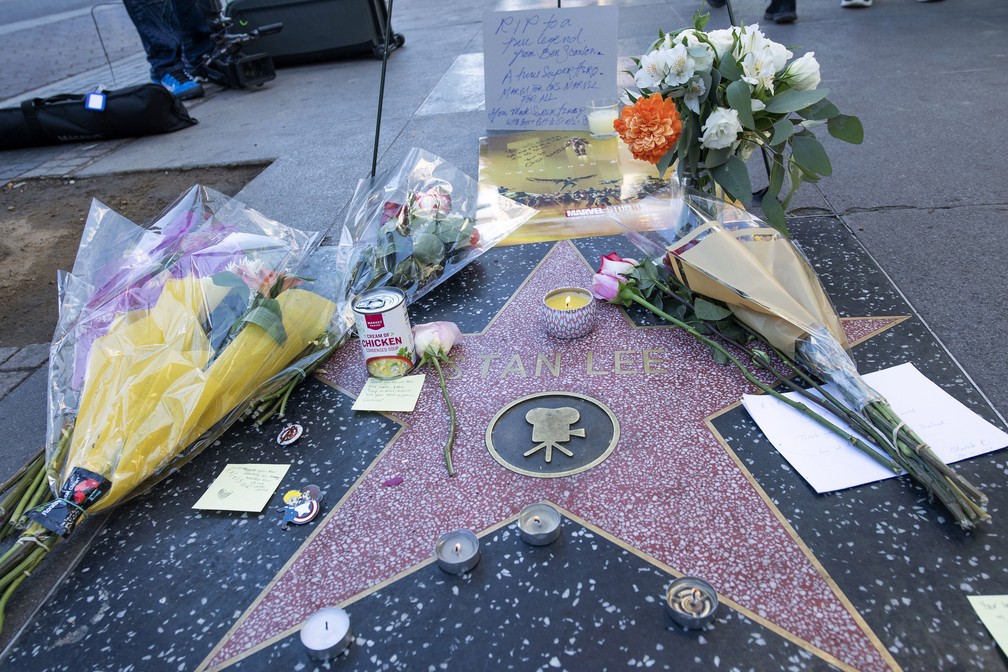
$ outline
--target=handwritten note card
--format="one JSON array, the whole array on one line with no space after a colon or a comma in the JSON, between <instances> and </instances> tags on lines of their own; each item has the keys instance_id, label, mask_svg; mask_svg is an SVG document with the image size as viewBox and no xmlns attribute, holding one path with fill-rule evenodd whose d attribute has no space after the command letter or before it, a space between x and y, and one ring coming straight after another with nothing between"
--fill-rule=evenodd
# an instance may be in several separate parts
<instances>
[{"instance_id":1,"label":"handwritten note card","mask_svg":"<svg viewBox=\"0 0 1008 672\"><path fill-rule=\"evenodd\" d=\"M1008 653L1008 595L989 595L985 596L967 596L970 603L1003 652Z\"/></svg>"},{"instance_id":2,"label":"handwritten note card","mask_svg":"<svg viewBox=\"0 0 1008 672\"><path fill-rule=\"evenodd\" d=\"M911 364L901 365L866 375L864 379L889 401L895 411L945 462L950 463L1008 447L1008 434L993 426L929 380ZM817 492L829 492L894 477L892 473L818 424L768 395L745 395L742 403L773 445ZM825 412L819 413L840 427L845 427L843 421ZM797 393L788 393L788 397L800 401Z\"/></svg>"},{"instance_id":3,"label":"handwritten note card","mask_svg":"<svg viewBox=\"0 0 1008 672\"><path fill-rule=\"evenodd\" d=\"M357 410L400 412L413 412L425 380L425 375L412 375L399 378L386 380L369 378L360 394L351 408Z\"/></svg>"},{"instance_id":4,"label":"handwritten note card","mask_svg":"<svg viewBox=\"0 0 1008 672\"><path fill-rule=\"evenodd\" d=\"M287 472L290 465L282 464L228 464L192 508L201 509L236 511L261 512Z\"/></svg>"},{"instance_id":5,"label":"handwritten note card","mask_svg":"<svg viewBox=\"0 0 1008 672\"><path fill-rule=\"evenodd\" d=\"M585 106L591 99L616 98L618 9L612 5L574 8L485 13L483 18L485 101L488 129L585 130L586 126Z\"/></svg>"}]
</instances>

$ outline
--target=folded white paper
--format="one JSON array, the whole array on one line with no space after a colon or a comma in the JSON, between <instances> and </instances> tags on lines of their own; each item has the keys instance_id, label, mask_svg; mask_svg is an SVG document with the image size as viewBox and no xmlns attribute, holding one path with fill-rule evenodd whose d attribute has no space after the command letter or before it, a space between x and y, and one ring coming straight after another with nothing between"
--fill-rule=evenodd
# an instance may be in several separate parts
<instances>
[{"instance_id":1,"label":"folded white paper","mask_svg":"<svg viewBox=\"0 0 1008 672\"><path fill-rule=\"evenodd\" d=\"M888 400L896 413L948 464L1008 446L1008 435L979 416L928 379L910 363L865 375L864 379ZM769 395L743 395L743 405L773 445L818 493L831 492L895 476L877 462L817 423ZM842 428L847 429L846 423L812 404L814 410ZM801 396L792 392L784 395L801 403Z\"/></svg>"}]
</instances>

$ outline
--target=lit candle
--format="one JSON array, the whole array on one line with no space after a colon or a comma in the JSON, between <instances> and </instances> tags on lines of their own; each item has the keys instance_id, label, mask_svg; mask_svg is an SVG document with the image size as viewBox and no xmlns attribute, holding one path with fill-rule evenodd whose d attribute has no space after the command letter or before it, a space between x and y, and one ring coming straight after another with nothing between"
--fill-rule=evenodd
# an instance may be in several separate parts
<instances>
[{"instance_id":1,"label":"lit candle","mask_svg":"<svg viewBox=\"0 0 1008 672\"><path fill-rule=\"evenodd\" d=\"M591 100L587 106L587 117L588 129L591 135L596 138L603 138L614 137L616 133L613 123L618 116L618 102L614 99Z\"/></svg>"},{"instance_id":2,"label":"lit candle","mask_svg":"<svg viewBox=\"0 0 1008 672\"><path fill-rule=\"evenodd\" d=\"M582 337L590 333L594 325L595 303L590 292L579 288L567 287L556 289L546 294L541 311L547 333L552 336L564 339L570 339Z\"/></svg>"},{"instance_id":3,"label":"lit candle","mask_svg":"<svg viewBox=\"0 0 1008 672\"><path fill-rule=\"evenodd\" d=\"M316 612L307 619L300 630L300 638L310 658L314 660L325 661L334 659L347 649L352 640L349 617L346 611L340 608L332 607L327 607Z\"/></svg>"},{"instance_id":4,"label":"lit candle","mask_svg":"<svg viewBox=\"0 0 1008 672\"><path fill-rule=\"evenodd\" d=\"M458 530L441 535L435 545L435 553L438 566L444 571L453 574L463 574L474 568L480 560L479 541L473 533L467 530Z\"/></svg>"},{"instance_id":5,"label":"lit candle","mask_svg":"<svg viewBox=\"0 0 1008 672\"><path fill-rule=\"evenodd\" d=\"M716 592L710 584L703 580L695 577L682 577L672 582L666 594L665 609L667 614L671 620L679 625L692 629L702 629L713 620L719 603Z\"/></svg>"},{"instance_id":6,"label":"lit candle","mask_svg":"<svg viewBox=\"0 0 1008 672\"><path fill-rule=\"evenodd\" d=\"M538 546L548 545L556 540L560 535L562 519L558 511L547 503L538 503L527 506L519 513L517 522L521 538L528 544Z\"/></svg>"},{"instance_id":7,"label":"lit candle","mask_svg":"<svg viewBox=\"0 0 1008 672\"><path fill-rule=\"evenodd\" d=\"M561 310L572 310L583 307L589 303L592 298L590 294L584 291L573 289L565 289L563 290L558 290L547 295L544 303L551 308Z\"/></svg>"}]
</instances>

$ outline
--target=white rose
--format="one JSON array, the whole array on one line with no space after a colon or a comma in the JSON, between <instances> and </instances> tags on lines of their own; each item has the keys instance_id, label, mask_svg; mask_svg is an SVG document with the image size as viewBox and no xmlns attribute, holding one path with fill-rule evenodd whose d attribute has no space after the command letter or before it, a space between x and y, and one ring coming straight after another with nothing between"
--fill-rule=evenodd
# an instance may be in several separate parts
<instances>
[{"instance_id":1,"label":"white rose","mask_svg":"<svg viewBox=\"0 0 1008 672\"><path fill-rule=\"evenodd\" d=\"M731 53L734 41L735 32L731 29L721 29L712 31L707 34L708 39L713 46L718 58L722 58Z\"/></svg>"},{"instance_id":2,"label":"white rose","mask_svg":"<svg viewBox=\"0 0 1008 672\"><path fill-rule=\"evenodd\" d=\"M821 80L820 71L820 67L814 56L814 52L808 52L790 64L784 73L784 77L790 84L793 89L800 90L812 90L817 88Z\"/></svg>"},{"instance_id":3,"label":"white rose","mask_svg":"<svg viewBox=\"0 0 1008 672\"><path fill-rule=\"evenodd\" d=\"M734 109L719 107L710 114L702 128L701 145L706 148L715 149L734 147L743 129L738 119L738 112Z\"/></svg>"}]
</instances>

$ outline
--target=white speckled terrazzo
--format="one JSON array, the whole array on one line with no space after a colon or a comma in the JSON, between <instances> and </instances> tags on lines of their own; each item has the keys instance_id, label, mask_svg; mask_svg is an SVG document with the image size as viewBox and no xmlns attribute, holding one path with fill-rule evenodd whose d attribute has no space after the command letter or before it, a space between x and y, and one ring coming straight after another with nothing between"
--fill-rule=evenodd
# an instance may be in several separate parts
<instances>
[{"instance_id":1,"label":"white speckled terrazzo","mask_svg":"<svg viewBox=\"0 0 1008 672\"><path fill-rule=\"evenodd\" d=\"M725 597L825 656L860 670L888 669L876 641L774 507L757 491L703 422L706 417L738 400L749 388L733 369L712 365L707 349L673 328L633 326L616 306L599 305L597 327L587 338L566 342L546 336L539 322L539 307L543 294L558 286L588 286L592 272L571 243L558 244L483 333L467 335L453 351L458 373L448 384L460 419L454 460L459 476L448 479L440 451L447 432L447 416L433 375L429 376L415 413L400 415L404 429L268 590L218 652L211 665L219 665L299 623L319 607L340 603L429 557L436 537L447 529L466 528L479 532L507 518L532 501L551 500L642 552L680 572L705 577ZM592 470L562 479L536 479L507 471L489 455L483 439L488 422L501 407L522 396L548 390L576 391L599 398L615 412L623 432L613 455ZM333 383L356 394L366 377L355 342L336 354L323 373ZM850 339L858 340L892 321L857 321ZM539 358L554 365L559 355L559 376ZM397 476L403 479L399 486L382 485Z\"/></svg>"}]
</instances>

